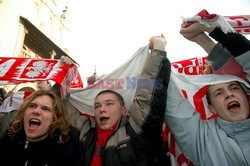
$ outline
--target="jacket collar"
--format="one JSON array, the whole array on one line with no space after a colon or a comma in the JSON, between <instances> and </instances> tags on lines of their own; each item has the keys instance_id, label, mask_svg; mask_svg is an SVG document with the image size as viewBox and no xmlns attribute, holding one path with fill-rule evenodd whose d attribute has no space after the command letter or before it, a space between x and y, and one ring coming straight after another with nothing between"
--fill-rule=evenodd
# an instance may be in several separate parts
<instances>
[{"instance_id":1,"label":"jacket collar","mask_svg":"<svg viewBox=\"0 0 250 166\"><path fill-rule=\"evenodd\" d=\"M250 126L250 120L249 118L245 120L241 121L231 122L224 120L219 117L216 118L216 119L218 126L224 130L228 136L233 138L234 137L237 135L238 135L243 132L249 130Z\"/></svg>"},{"instance_id":2,"label":"jacket collar","mask_svg":"<svg viewBox=\"0 0 250 166\"><path fill-rule=\"evenodd\" d=\"M120 119L116 128L117 131L120 127L121 127L125 126L128 122L128 118L126 116L122 115L121 119Z\"/></svg>"}]
</instances>

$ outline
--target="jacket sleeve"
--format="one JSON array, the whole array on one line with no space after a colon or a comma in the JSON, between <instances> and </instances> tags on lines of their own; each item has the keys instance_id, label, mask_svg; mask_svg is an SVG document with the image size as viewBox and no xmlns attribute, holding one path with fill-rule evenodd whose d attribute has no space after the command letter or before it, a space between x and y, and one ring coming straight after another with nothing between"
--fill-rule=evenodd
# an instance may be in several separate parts
<instances>
[{"instance_id":1,"label":"jacket sleeve","mask_svg":"<svg viewBox=\"0 0 250 166\"><path fill-rule=\"evenodd\" d=\"M239 33L229 33L225 34L220 28L215 28L209 35L214 39L220 43L221 43L223 47L227 48L231 54L235 57L236 57L250 50L250 42L246 37Z\"/></svg>"},{"instance_id":2,"label":"jacket sleeve","mask_svg":"<svg viewBox=\"0 0 250 166\"><path fill-rule=\"evenodd\" d=\"M69 121L71 125L79 130L80 130L79 140L81 141L84 137L90 128L91 128L93 124L94 126L94 122L93 118L90 118L86 116L81 114L80 111L75 108L70 102L68 98L67 98L63 100L65 105L66 105L69 117Z\"/></svg>"},{"instance_id":3,"label":"jacket sleeve","mask_svg":"<svg viewBox=\"0 0 250 166\"><path fill-rule=\"evenodd\" d=\"M208 138L206 132L207 129L206 122L201 119L200 115L194 108L187 99L183 97L172 79L170 79L168 90L167 102L167 106L165 114L165 118L168 125L171 131L174 136L176 142L180 149L189 160L193 162L193 164L198 165L200 159L206 151L206 147L205 143Z\"/></svg>"},{"instance_id":4,"label":"jacket sleeve","mask_svg":"<svg viewBox=\"0 0 250 166\"><path fill-rule=\"evenodd\" d=\"M245 80L247 79L249 82L250 78L250 42L246 37L241 34L237 33L230 33L226 34L222 32L220 28L215 28L215 30L210 33L210 36L223 45L221 46L216 46L218 47L214 49L220 50L223 49L222 46L228 49L231 54L236 58L234 60L228 61L224 63L216 63L222 61L217 60L215 64L217 65L215 69L216 70L220 68L220 70L224 70L223 74L232 74L233 71L233 75L239 76ZM222 56L218 54L217 56L218 58L216 59L223 59L223 56ZM215 55L216 53L217 52L212 53ZM230 58L226 58L224 59L228 59ZM228 72L228 73L224 73L226 72ZM216 50L211 50L214 51ZM223 53L226 54L228 53Z\"/></svg>"},{"instance_id":5,"label":"jacket sleeve","mask_svg":"<svg viewBox=\"0 0 250 166\"><path fill-rule=\"evenodd\" d=\"M169 81L170 73L170 63L166 56L166 52L158 50L153 50L151 54L148 56L141 74L140 75L137 80L137 87L134 100L130 110L130 116L129 121L134 130L138 133L142 132L148 137L156 136L160 136L162 130L162 126L163 122L165 109L166 105L167 89Z\"/></svg>"},{"instance_id":6,"label":"jacket sleeve","mask_svg":"<svg viewBox=\"0 0 250 166\"><path fill-rule=\"evenodd\" d=\"M239 56L234 59L239 63L237 64L239 64L243 67L243 71L245 72L247 76L247 79L250 83L250 51L248 51Z\"/></svg>"},{"instance_id":7,"label":"jacket sleeve","mask_svg":"<svg viewBox=\"0 0 250 166\"><path fill-rule=\"evenodd\" d=\"M228 74L232 75L237 76L245 80L246 80L246 75L243 70L242 66L236 61L235 57L231 56L231 53L219 43L217 43L208 56L208 60L212 61L212 67L213 73L218 74Z\"/></svg>"},{"instance_id":8,"label":"jacket sleeve","mask_svg":"<svg viewBox=\"0 0 250 166\"><path fill-rule=\"evenodd\" d=\"M209 61L212 61L212 67L213 71L215 71L219 69L224 65L228 62L227 61L231 58L231 56L230 52L226 49L219 43L217 43L213 49L212 49L207 58L208 58Z\"/></svg>"}]
</instances>

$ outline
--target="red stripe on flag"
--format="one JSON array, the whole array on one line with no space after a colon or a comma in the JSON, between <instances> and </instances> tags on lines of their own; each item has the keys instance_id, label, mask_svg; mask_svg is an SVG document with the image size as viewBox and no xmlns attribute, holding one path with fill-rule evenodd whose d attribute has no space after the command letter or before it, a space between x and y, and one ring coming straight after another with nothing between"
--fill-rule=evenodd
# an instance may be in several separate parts
<instances>
[{"instance_id":1,"label":"red stripe on flag","mask_svg":"<svg viewBox=\"0 0 250 166\"><path fill-rule=\"evenodd\" d=\"M176 151L175 146L175 141L174 136L171 132L170 134L170 140L169 151L172 155L176 157L176 154L175 149Z\"/></svg>"},{"instance_id":2,"label":"red stripe on flag","mask_svg":"<svg viewBox=\"0 0 250 166\"><path fill-rule=\"evenodd\" d=\"M201 114L201 118L204 119L206 119L206 116L204 104L202 99L206 94L207 86L205 86L201 88L193 97L193 99L196 111L197 111Z\"/></svg>"},{"instance_id":3,"label":"red stripe on flag","mask_svg":"<svg viewBox=\"0 0 250 166\"><path fill-rule=\"evenodd\" d=\"M182 93L185 99L188 99L188 96L186 91L185 90L181 90Z\"/></svg>"},{"instance_id":4,"label":"red stripe on flag","mask_svg":"<svg viewBox=\"0 0 250 166\"><path fill-rule=\"evenodd\" d=\"M25 91L24 94L24 100L26 98L34 92L29 91Z\"/></svg>"},{"instance_id":5,"label":"red stripe on flag","mask_svg":"<svg viewBox=\"0 0 250 166\"><path fill-rule=\"evenodd\" d=\"M185 163L189 166L193 166L193 164L185 157L183 153L182 153L178 156L177 161L179 165L182 165L184 163Z\"/></svg>"}]
</instances>

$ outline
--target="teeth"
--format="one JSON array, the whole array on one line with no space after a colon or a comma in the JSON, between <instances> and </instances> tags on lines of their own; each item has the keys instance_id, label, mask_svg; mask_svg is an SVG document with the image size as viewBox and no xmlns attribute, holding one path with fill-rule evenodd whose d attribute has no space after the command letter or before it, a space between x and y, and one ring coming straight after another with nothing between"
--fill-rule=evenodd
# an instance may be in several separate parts
<instances>
[{"instance_id":1,"label":"teeth","mask_svg":"<svg viewBox=\"0 0 250 166\"><path fill-rule=\"evenodd\" d=\"M36 119L32 119L29 121L34 122L35 122L39 123L40 121Z\"/></svg>"},{"instance_id":2,"label":"teeth","mask_svg":"<svg viewBox=\"0 0 250 166\"><path fill-rule=\"evenodd\" d=\"M228 109L237 108L235 107L240 107L240 104L236 101L232 102L228 104Z\"/></svg>"},{"instance_id":3,"label":"teeth","mask_svg":"<svg viewBox=\"0 0 250 166\"><path fill-rule=\"evenodd\" d=\"M228 105L231 106L235 104L238 105L238 102L233 102Z\"/></svg>"},{"instance_id":4,"label":"teeth","mask_svg":"<svg viewBox=\"0 0 250 166\"><path fill-rule=\"evenodd\" d=\"M30 119L30 124L39 125L42 123L37 119Z\"/></svg>"}]
</instances>

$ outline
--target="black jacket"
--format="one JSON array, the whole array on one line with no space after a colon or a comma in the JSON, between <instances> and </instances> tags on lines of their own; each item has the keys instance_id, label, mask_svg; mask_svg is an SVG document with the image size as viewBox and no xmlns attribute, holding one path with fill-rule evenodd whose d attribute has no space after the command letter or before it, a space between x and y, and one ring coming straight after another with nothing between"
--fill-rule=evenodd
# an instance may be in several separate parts
<instances>
[{"instance_id":1,"label":"black jacket","mask_svg":"<svg viewBox=\"0 0 250 166\"><path fill-rule=\"evenodd\" d=\"M78 144L79 132L76 128L72 128L70 133L71 137L69 141L65 143L59 144L57 143L57 139L49 137L44 140L37 142L26 142L25 137L24 130L17 138L13 140L9 140L6 135L0 145L0 149L1 163L2 166L55 166L72 166L75 161L75 154L78 150L79 145Z\"/></svg>"},{"instance_id":2,"label":"black jacket","mask_svg":"<svg viewBox=\"0 0 250 166\"><path fill-rule=\"evenodd\" d=\"M232 55L232 56L236 57L250 50L250 41L243 35L239 33L229 33L225 34L221 29L217 27L217 28L214 29L209 35L214 39L223 45L223 47L227 48Z\"/></svg>"}]
</instances>

